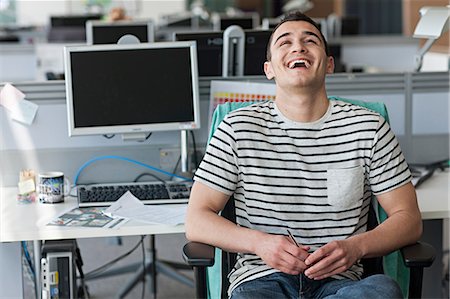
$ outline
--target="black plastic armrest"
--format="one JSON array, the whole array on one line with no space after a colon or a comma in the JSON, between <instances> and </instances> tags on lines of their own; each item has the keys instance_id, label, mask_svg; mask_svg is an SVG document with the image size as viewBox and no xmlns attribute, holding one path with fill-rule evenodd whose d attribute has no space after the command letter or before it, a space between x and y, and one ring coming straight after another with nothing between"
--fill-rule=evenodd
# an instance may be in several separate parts
<instances>
[{"instance_id":1,"label":"black plastic armrest","mask_svg":"<svg viewBox=\"0 0 450 299\"><path fill-rule=\"evenodd\" d=\"M190 265L196 267L208 267L214 265L215 247L203 243L195 242L190 242L185 244L183 248L183 257L186 262Z\"/></svg>"},{"instance_id":2,"label":"black plastic armrest","mask_svg":"<svg viewBox=\"0 0 450 299\"><path fill-rule=\"evenodd\" d=\"M417 242L417 243L409 245L404 247L400 250L405 264L408 267L427 267L431 266L435 258L436 253L434 248L430 245L426 243L421 242Z\"/></svg>"}]
</instances>

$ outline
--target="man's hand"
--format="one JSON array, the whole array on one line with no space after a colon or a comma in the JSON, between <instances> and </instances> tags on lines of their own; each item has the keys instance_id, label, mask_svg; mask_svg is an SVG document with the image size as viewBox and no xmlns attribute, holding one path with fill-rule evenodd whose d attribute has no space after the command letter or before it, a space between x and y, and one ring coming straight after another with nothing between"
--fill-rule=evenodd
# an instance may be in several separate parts
<instances>
[{"instance_id":1,"label":"man's hand","mask_svg":"<svg viewBox=\"0 0 450 299\"><path fill-rule=\"evenodd\" d=\"M309 267L305 272L305 274L308 278L318 280L323 279L342 272L349 268L358 260L362 257L362 255L358 247L348 239L345 240L335 241L329 243L318 249L308 257L305 261L306 266Z\"/></svg>"},{"instance_id":2,"label":"man's hand","mask_svg":"<svg viewBox=\"0 0 450 299\"><path fill-rule=\"evenodd\" d=\"M264 235L264 237L260 239L260 241L255 249L255 253L268 265L273 268L277 269L287 274L296 275L303 272L307 267L304 261L309 255L308 251L310 246L301 246L297 247L288 237L277 235Z\"/></svg>"}]
</instances>

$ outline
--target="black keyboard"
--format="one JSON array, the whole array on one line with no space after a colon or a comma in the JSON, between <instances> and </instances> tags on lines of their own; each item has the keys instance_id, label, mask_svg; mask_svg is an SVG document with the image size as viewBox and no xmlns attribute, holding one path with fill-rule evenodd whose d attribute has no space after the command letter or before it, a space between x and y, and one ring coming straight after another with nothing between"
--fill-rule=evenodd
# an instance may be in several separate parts
<instances>
[{"instance_id":1,"label":"black keyboard","mask_svg":"<svg viewBox=\"0 0 450 299\"><path fill-rule=\"evenodd\" d=\"M147 182L143 183L120 183L102 184L78 185L78 199L79 207L109 206L120 198L124 194L129 191L145 204L181 203L187 203L190 193L192 182L167 182L164 184L161 182Z\"/></svg>"}]
</instances>

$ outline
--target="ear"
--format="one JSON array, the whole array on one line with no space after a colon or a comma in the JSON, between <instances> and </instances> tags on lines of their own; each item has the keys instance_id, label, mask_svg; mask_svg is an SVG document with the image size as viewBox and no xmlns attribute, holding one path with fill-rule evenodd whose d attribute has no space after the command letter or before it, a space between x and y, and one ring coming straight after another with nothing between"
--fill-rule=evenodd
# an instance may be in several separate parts
<instances>
[{"instance_id":1,"label":"ear","mask_svg":"<svg viewBox=\"0 0 450 299\"><path fill-rule=\"evenodd\" d=\"M327 74L331 74L334 73L335 64L334 63L334 58L332 56L328 56L327 61L327 71L326 69Z\"/></svg>"},{"instance_id":2,"label":"ear","mask_svg":"<svg viewBox=\"0 0 450 299\"><path fill-rule=\"evenodd\" d=\"M270 80L271 80L275 77L272 69L271 63L270 61L266 61L264 64L264 71L266 75L266 78Z\"/></svg>"}]
</instances>

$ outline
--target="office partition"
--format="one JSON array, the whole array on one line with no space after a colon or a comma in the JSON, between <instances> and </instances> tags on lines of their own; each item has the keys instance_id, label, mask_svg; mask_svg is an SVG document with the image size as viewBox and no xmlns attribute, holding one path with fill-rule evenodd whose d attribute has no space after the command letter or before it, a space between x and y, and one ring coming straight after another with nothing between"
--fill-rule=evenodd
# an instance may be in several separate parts
<instances>
[{"instance_id":1,"label":"office partition","mask_svg":"<svg viewBox=\"0 0 450 299\"><path fill-rule=\"evenodd\" d=\"M39 109L33 124L29 126L13 121L5 109L0 109L0 163L2 167L2 185L10 186L16 184L18 172L22 169L33 168L38 170L51 169L61 170L72 176L83 163L95 156L110 154L126 156L157 167L163 165L169 170L174 167L175 162L165 160L161 153L171 153L177 158L179 151L179 132L156 132L144 143L125 143L119 138L106 139L100 136L82 136L74 138L68 138L64 80L42 82L16 83L16 87L26 94L26 99L38 104ZM432 73L351 74L335 74L328 76L326 83L329 95L333 95L370 101L375 100L385 102L388 107L394 131L397 135L408 162L426 162L448 158L449 150L448 112L449 102L449 72ZM209 94L211 80L222 80L273 83L262 76L248 76L235 78L207 77L199 79L201 129L195 132L197 148L204 151L208 133ZM133 178L140 173L142 169L133 169L119 161L92 168L86 172L86 179L112 181L123 181L124 177ZM120 167L120 173L115 170Z\"/></svg>"}]
</instances>

